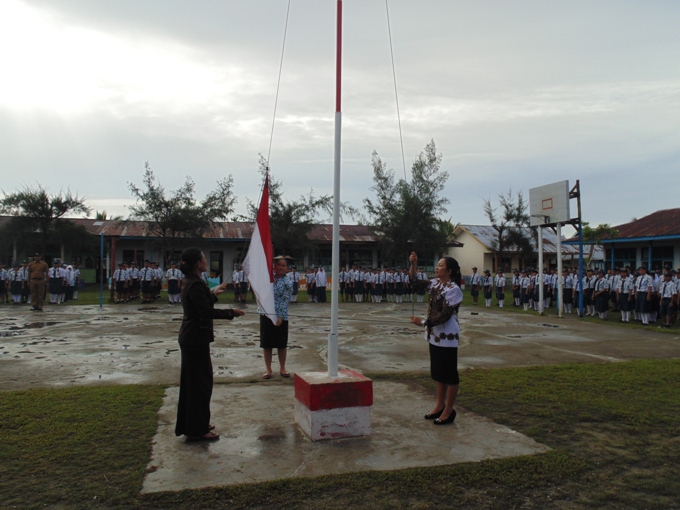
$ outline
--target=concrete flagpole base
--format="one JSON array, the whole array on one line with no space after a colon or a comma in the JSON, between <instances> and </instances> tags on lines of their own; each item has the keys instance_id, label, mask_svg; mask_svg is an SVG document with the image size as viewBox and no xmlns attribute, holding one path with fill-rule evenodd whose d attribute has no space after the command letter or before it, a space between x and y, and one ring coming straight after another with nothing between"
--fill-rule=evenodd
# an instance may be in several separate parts
<instances>
[{"instance_id":1,"label":"concrete flagpole base","mask_svg":"<svg viewBox=\"0 0 680 510\"><path fill-rule=\"evenodd\" d=\"M373 394L372 381L356 371L347 369L340 370L337 377L331 377L325 372L314 372L296 373L294 377L295 397L295 417L297 425L313 441L371 435L371 407L373 403Z\"/></svg>"}]
</instances>

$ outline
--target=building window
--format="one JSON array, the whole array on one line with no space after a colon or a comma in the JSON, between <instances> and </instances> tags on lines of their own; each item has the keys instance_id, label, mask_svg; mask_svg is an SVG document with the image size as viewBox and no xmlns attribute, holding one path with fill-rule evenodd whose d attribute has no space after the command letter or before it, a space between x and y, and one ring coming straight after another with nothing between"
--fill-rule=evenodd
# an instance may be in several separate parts
<instances>
[{"instance_id":1,"label":"building window","mask_svg":"<svg viewBox=\"0 0 680 510\"><path fill-rule=\"evenodd\" d=\"M612 249L605 250L605 268L619 268L628 266L635 269L636 264L637 248L623 248L615 247L613 250L613 258L612 255Z\"/></svg>"},{"instance_id":2,"label":"building window","mask_svg":"<svg viewBox=\"0 0 680 510\"><path fill-rule=\"evenodd\" d=\"M144 260L144 250L123 250L123 262L129 263L134 261L138 267L142 267Z\"/></svg>"},{"instance_id":3,"label":"building window","mask_svg":"<svg viewBox=\"0 0 680 510\"><path fill-rule=\"evenodd\" d=\"M654 270L661 269L666 266L672 267L674 260L674 246L653 246L651 249L651 258L650 255L650 248L641 248L641 264L647 268L651 264L650 270Z\"/></svg>"}]
</instances>

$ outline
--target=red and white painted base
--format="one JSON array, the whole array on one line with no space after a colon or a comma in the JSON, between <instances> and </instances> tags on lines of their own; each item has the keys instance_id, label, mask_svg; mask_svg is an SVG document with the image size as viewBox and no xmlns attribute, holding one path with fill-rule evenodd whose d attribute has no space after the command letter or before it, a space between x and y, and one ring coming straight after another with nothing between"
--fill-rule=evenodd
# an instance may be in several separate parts
<instances>
[{"instance_id":1,"label":"red and white painted base","mask_svg":"<svg viewBox=\"0 0 680 510\"><path fill-rule=\"evenodd\" d=\"M312 441L371 435L371 418L370 413L373 400L372 381L356 371L350 370L340 370L337 377L329 377L327 373L317 372L296 373L294 377L295 395L295 411L296 423Z\"/></svg>"}]
</instances>

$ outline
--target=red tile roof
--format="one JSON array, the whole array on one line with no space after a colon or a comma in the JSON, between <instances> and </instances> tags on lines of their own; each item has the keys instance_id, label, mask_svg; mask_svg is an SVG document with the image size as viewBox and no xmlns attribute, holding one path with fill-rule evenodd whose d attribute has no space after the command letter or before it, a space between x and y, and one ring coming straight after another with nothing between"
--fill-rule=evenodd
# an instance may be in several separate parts
<instances>
[{"instance_id":1,"label":"red tile roof","mask_svg":"<svg viewBox=\"0 0 680 510\"><path fill-rule=\"evenodd\" d=\"M98 220L85 218L72 218L68 220L84 227L93 234L99 236L103 233L105 236L135 238L154 237L154 233L147 222L141 221ZM225 239L234 241L251 239L254 223L248 222L215 222L209 231L204 234L204 238L215 239ZM381 240L383 236L375 227L363 225L340 225L340 241L354 243L375 243ZM309 236L312 241L323 243L332 241L332 224L319 224L313 226ZM455 246L462 246L462 244L452 240L448 245ZM7 221L9 217L0 217L0 225Z\"/></svg>"},{"instance_id":2,"label":"red tile roof","mask_svg":"<svg viewBox=\"0 0 680 510\"><path fill-rule=\"evenodd\" d=\"M617 239L649 237L680 236L680 208L675 208L658 211L642 218L631 222L613 227L619 231Z\"/></svg>"}]
</instances>

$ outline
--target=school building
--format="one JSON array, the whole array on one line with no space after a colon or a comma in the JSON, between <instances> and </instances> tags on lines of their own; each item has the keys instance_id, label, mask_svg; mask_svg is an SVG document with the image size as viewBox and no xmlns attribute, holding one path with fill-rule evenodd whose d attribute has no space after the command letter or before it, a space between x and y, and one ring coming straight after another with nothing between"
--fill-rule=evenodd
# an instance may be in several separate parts
<instances>
[{"instance_id":1,"label":"school building","mask_svg":"<svg viewBox=\"0 0 680 510\"><path fill-rule=\"evenodd\" d=\"M449 254L457 259L461 267L463 275L470 275L472 267L477 267L481 272L488 268L494 274L497 270L495 253L497 248L498 232L490 225L458 225L453 235L463 246L450 249ZM523 234L530 239L534 254L530 260L523 260L523 255L515 250L513 246L506 247L500 262L500 267L505 273L509 273L515 268L536 267L538 260L538 246L531 227L522 227ZM543 257L544 268L557 267L558 254L557 249L557 234L549 228L543 228ZM563 265L578 266L579 250L578 245L566 245L563 240L561 254ZM595 247L590 266L594 268L602 267L605 252L599 247Z\"/></svg>"},{"instance_id":2,"label":"school building","mask_svg":"<svg viewBox=\"0 0 680 510\"><path fill-rule=\"evenodd\" d=\"M230 282L235 267L242 263L248 249L254 225L250 222L214 222L209 230L200 239L188 238L178 238L162 241L146 221L99 220L83 218L65 220L84 227L93 237L92 247L84 251L72 249L67 243L59 245L50 245L43 256L50 263L55 258L61 258L67 265L78 258L83 279L88 282L98 281L103 263L108 279L121 261L134 262L141 268L145 260L156 261L166 270L171 260L179 261L182 250L192 245L202 249L209 261L209 271L215 277L223 278ZM361 225L340 225L340 263L350 268L353 264L364 267L380 267L385 263L381 254L382 235L376 227ZM313 227L308 235L315 246L311 253L297 254L284 254L293 256L298 270L321 264L327 269L331 267L332 257L332 224L318 224ZM2 259L14 260L31 259L33 254L18 248L16 241L13 246L0 246ZM431 271L437 261L438 253L431 257L421 256L421 264ZM7 221L9 217L0 217L0 227ZM450 243L449 247L462 246L456 241ZM101 259L102 246L104 255ZM408 263L405 257L403 264Z\"/></svg>"},{"instance_id":3,"label":"school building","mask_svg":"<svg viewBox=\"0 0 680 510\"><path fill-rule=\"evenodd\" d=\"M642 266L652 270L658 270L665 267L680 268L680 208L659 210L640 219L612 227L618 231L616 238L603 240L602 245L605 251L605 262L607 268L628 266L635 268Z\"/></svg>"}]
</instances>

